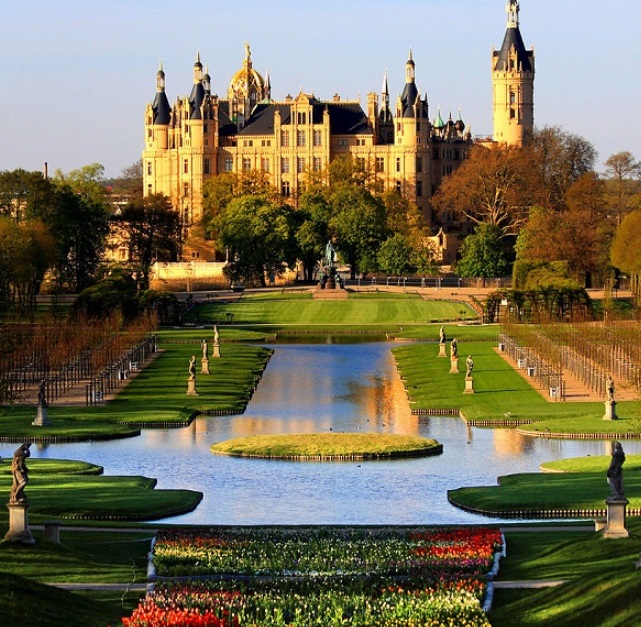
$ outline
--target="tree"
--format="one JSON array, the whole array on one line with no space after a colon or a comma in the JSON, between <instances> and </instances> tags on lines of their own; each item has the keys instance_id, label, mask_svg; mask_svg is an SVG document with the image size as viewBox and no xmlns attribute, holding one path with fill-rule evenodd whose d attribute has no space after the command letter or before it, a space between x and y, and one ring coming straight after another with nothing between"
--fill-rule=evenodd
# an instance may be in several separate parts
<instances>
[{"instance_id":1,"label":"tree","mask_svg":"<svg viewBox=\"0 0 641 627\"><path fill-rule=\"evenodd\" d=\"M143 196L143 168L142 159L140 159L122 170L119 177L112 179L109 183L112 196L124 196L131 200L139 198Z\"/></svg>"},{"instance_id":2,"label":"tree","mask_svg":"<svg viewBox=\"0 0 641 627\"><path fill-rule=\"evenodd\" d=\"M300 198L298 212L303 220L296 230L295 237L298 244L301 261L303 262L306 281L312 281L313 273L319 259L323 256L326 245L330 238L329 223L331 216L331 207L328 200L328 188L316 186L303 193Z\"/></svg>"},{"instance_id":3,"label":"tree","mask_svg":"<svg viewBox=\"0 0 641 627\"><path fill-rule=\"evenodd\" d=\"M17 306L19 310L35 310L35 299L46 272L54 259L55 243L44 223L38 219L25 220L18 222L7 216L1 216L0 221L0 308L5 309L12 306Z\"/></svg>"},{"instance_id":4,"label":"tree","mask_svg":"<svg viewBox=\"0 0 641 627\"><path fill-rule=\"evenodd\" d=\"M456 263L456 272L461 276L467 278L482 277L484 286L486 278L504 276L509 270L509 263L504 248L503 235L501 230L497 225L487 224L479 224L476 228L474 234L467 237L460 248L461 259Z\"/></svg>"},{"instance_id":5,"label":"tree","mask_svg":"<svg viewBox=\"0 0 641 627\"><path fill-rule=\"evenodd\" d=\"M354 185L339 185L331 192L330 203L332 210L332 216L329 223L330 231L338 237L337 248L344 261L351 266L351 277L354 281L357 272L362 271L368 272L376 269L378 248L386 235L386 222L385 207L381 200L370 193L362 187Z\"/></svg>"},{"instance_id":6,"label":"tree","mask_svg":"<svg viewBox=\"0 0 641 627\"><path fill-rule=\"evenodd\" d=\"M266 286L265 273L281 274L283 261L286 259L291 238L290 224L290 214L293 210L287 206L281 206L262 196L243 196L234 199L223 209L213 222L220 245L228 249L230 258L229 274L232 280L242 280L246 282L258 282L261 286Z\"/></svg>"},{"instance_id":7,"label":"tree","mask_svg":"<svg viewBox=\"0 0 641 627\"><path fill-rule=\"evenodd\" d=\"M595 173L589 172L572 184L565 194L567 207L559 211L539 206L531 208L528 221L519 234L516 245L517 259L524 261L546 262L559 261L566 262L569 275L582 284L591 286L593 274L604 276L607 272L610 240L610 232L603 210L603 185Z\"/></svg>"},{"instance_id":8,"label":"tree","mask_svg":"<svg viewBox=\"0 0 641 627\"><path fill-rule=\"evenodd\" d=\"M432 203L437 212L451 211L461 220L469 220L477 225L486 224L496 227L504 234L516 234L526 219L528 209L535 201L540 191L539 180L536 173L535 159L532 151L519 148L487 148L477 145L472 148L468 159L451 175L444 180Z\"/></svg>"},{"instance_id":9,"label":"tree","mask_svg":"<svg viewBox=\"0 0 641 627\"><path fill-rule=\"evenodd\" d=\"M636 295L637 299L641 298L641 283L639 279L641 276L641 211L633 211L624 218L617 229L611 250L611 260L613 265L622 271L628 273L632 279L632 288Z\"/></svg>"},{"instance_id":10,"label":"tree","mask_svg":"<svg viewBox=\"0 0 641 627\"><path fill-rule=\"evenodd\" d=\"M526 148L534 154L534 162L545 194L537 199L539 203L556 210L560 210L565 205L565 196L571 185L588 172L594 170L597 156L597 152L591 143L583 138L563 130L557 126L548 126L535 130Z\"/></svg>"},{"instance_id":11,"label":"tree","mask_svg":"<svg viewBox=\"0 0 641 627\"><path fill-rule=\"evenodd\" d=\"M182 225L179 214L172 208L169 198L161 194L154 194L144 198L135 200L127 205L120 215L113 217L114 224L118 225L125 237L129 247L129 257L134 276L140 289L148 289L151 266L158 261L177 261L180 256L182 245Z\"/></svg>"},{"instance_id":12,"label":"tree","mask_svg":"<svg viewBox=\"0 0 641 627\"><path fill-rule=\"evenodd\" d=\"M631 210L631 203L633 196L639 192L639 178L641 174L641 162L636 161L632 153L628 151L613 154L605 163L606 167L605 174L608 184L608 205L615 217L616 226L620 225L625 214Z\"/></svg>"},{"instance_id":13,"label":"tree","mask_svg":"<svg viewBox=\"0 0 641 627\"><path fill-rule=\"evenodd\" d=\"M411 271L412 253L412 247L407 237L398 233L390 237L381 244L377 257L378 264L381 270L388 275L399 276Z\"/></svg>"},{"instance_id":14,"label":"tree","mask_svg":"<svg viewBox=\"0 0 641 627\"><path fill-rule=\"evenodd\" d=\"M102 205L106 208L108 205L108 197L109 193L104 175L104 166L96 162L71 171L65 175L61 170L57 170L54 176L54 181L68 186L77 194L89 199L95 204Z\"/></svg>"},{"instance_id":15,"label":"tree","mask_svg":"<svg viewBox=\"0 0 641 627\"><path fill-rule=\"evenodd\" d=\"M96 202L91 196L75 193L67 184L60 184L56 194L56 201L50 208L44 218L56 243L56 251L54 263L60 287L65 288L77 293L88 287L96 275L109 232L109 218L104 204Z\"/></svg>"},{"instance_id":16,"label":"tree","mask_svg":"<svg viewBox=\"0 0 641 627\"><path fill-rule=\"evenodd\" d=\"M30 172L20 169L10 171L0 172L0 215L8 216L18 222L30 218L42 216L54 201L55 193L55 186L39 172Z\"/></svg>"}]
</instances>

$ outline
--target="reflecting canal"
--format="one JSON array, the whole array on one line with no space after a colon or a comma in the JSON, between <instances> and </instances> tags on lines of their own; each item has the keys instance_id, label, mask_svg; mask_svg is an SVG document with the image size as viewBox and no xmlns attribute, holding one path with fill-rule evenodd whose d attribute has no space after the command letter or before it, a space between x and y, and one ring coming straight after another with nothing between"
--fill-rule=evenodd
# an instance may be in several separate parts
<instances>
[{"instance_id":1,"label":"reflecting canal","mask_svg":"<svg viewBox=\"0 0 641 627\"><path fill-rule=\"evenodd\" d=\"M447 501L447 490L464 486L495 485L498 476L520 472L536 472L541 462L568 457L606 454L606 445L601 442L579 442L531 439L512 431L469 428L458 418L428 418L412 416L403 387L390 354L393 344L382 343L278 345L262 380L244 416L200 418L186 429L147 430L138 438L97 443L33 445L33 457L81 459L103 466L107 475L142 475L158 478L158 488L189 488L203 492L205 497L195 512L166 520L173 523L249 525L258 524L441 524L477 523L493 520L456 510ZM435 439L444 445L442 456L390 461L327 462L296 462L240 459L212 455L209 450L211 443L252 434L327 432L331 431L412 434ZM627 442L626 453L641 453L641 443Z\"/></svg>"}]
</instances>

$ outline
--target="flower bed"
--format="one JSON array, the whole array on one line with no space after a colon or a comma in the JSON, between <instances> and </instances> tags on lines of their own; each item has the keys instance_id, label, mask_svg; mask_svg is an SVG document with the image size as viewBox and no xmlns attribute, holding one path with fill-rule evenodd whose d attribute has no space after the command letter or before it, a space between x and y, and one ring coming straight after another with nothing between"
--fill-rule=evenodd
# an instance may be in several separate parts
<instances>
[{"instance_id":1,"label":"flower bed","mask_svg":"<svg viewBox=\"0 0 641 627\"><path fill-rule=\"evenodd\" d=\"M485 576L501 543L500 533L493 529L349 529L345 528L289 529L260 529L191 530L160 531L154 550L154 562L161 577L208 577L204 580L164 581L143 601L130 618L122 619L126 627L192 626L225 627L229 626L282 627L288 626L381 625L392 627L454 625L460 627L489 625L480 604L486 589Z\"/></svg>"}]
</instances>

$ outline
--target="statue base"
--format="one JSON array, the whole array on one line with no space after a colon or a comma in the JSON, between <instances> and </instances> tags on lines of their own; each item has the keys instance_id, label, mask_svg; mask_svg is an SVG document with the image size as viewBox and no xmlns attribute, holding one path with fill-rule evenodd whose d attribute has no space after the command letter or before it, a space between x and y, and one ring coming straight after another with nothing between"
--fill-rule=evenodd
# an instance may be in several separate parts
<instances>
[{"instance_id":1,"label":"statue base","mask_svg":"<svg viewBox=\"0 0 641 627\"><path fill-rule=\"evenodd\" d=\"M629 533L626 527L626 508L629 503L628 499L620 499L608 498L605 502L607 506L607 523L604 530L604 538L613 539L629 537Z\"/></svg>"},{"instance_id":2,"label":"statue base","mask_svg":"<svg viewBox=\"0 0 641 627\"><path fill-rule=\"evenodd\" d=\"M33 426L50 426L51 422L48 418L47 411L47 407L38 404L37 411L37 417L32 423Z\"/></svg>"},{"instance_id":3,"label":"statue base","mask_svg":"<svg viewBox=\"0 0 641 627\"><path fill-rule=\"evenodd\" d=\"M467 394L474 394L475 392L474 388L473 387L473 377L466 377L465 380L465 388L464 393Z\"/></svg>"},{"instance_id":4,"label":"statue base","mask_svg":"<svg viewBox=\"0 0 641 627\"><path fill-rule=\"evenodd\" d=\"M325 284L325 289L330 290L335 290L336 288L336 284L334 279L332 278L328 278Z\"/></svg>"},{"instance_id":5,"label":"statue base","mask_svg":"<svg viewBox=\"0 0 641 627\"><path fill-rule=\"evenodd\" d=\"M198 393L196 387L196 379L191 379L191 377L188 381L188 388L186 394L189 395L194 396L198 396Z\"/></svg>"},{"instance_id":6,"label":"statue base","mask_svg":"<svg viewBox=\"0 0 641 627\"><path fill-rule=\"evenodd\" d=\"M454 374L458 374L459 372L459 366L458 368L459 358L457 357L451 357L451 364L450 373Z\"/></svg>"},{"instance_id":7,"label":"statue base","mask_svg":"<svg viewBox=\"0 0 641 627\"><path fill-rule=\"evenodd\" d=\"M617 402L612 400L605 401L605 413L602 420L606 420L610 421L619 419L616 413L616 408Z\"/></svg>"},{"instance_id":8,"label":"statue base","mask_svg":"<svg viewBox=\"0 0 641 627\"><path fill-rule=\"evenodd\" d=\"M221 357L220 350L220 345L218 344L214 344L213 347L213 357L215 358L219 358Z\"/></svg>"},{"instance_id":9,"label":"statue base","mask_svg":"<svg viewBox=\"0 0 641 627\"><path fill-rule=\"evenodd\" d=\"M209 359L203 358L201 361L201 373L209 375L210 374L209 367Z\"/></svg>"},{"instance_id":10,"label":"statue base","mask_svg":"<svg viewBox=\"0 0 641 627\"><path fill-rule=\"evenodd\" d=\"M442 358L447 356L446 353L446 347L445 343L439 343L439 353L438 357Z\"/></svg>"},{"instance_id":11,"label":"statue base","mask_svg":"<svg viewBox=\"0 0 641 627\"><path fill-rule=\"evenodd\" d=\"M30 532L28 522L28 513L29 503L8 503L7 507L9 511L9 530L5 535L3 541L8 543L35 544L35 541Z\"/></svg>"}]
</instances>

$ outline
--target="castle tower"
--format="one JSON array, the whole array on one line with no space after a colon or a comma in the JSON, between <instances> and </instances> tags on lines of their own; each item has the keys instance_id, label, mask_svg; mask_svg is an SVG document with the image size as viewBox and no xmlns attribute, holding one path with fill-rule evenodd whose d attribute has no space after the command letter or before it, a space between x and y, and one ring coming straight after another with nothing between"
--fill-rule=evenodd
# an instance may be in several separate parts
<instances>
[{"instance_id":1,"label":"castle tower","mask_svg":"<svg viewBox=\"0 0 641 627\"><path fill-rule=\"evenodd\" d=\"M501 49L492 51L493 92L494 110L494 140L502 144L519 146L526 142L534 127L534 92L535 60L534 49L527 51L519 27L519 0L508 0L506 7L508 18L506 34Z\"/></svg>"}]
</instances>

